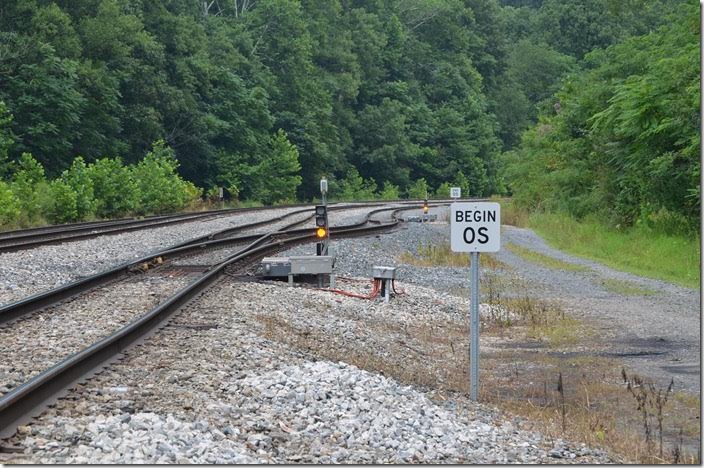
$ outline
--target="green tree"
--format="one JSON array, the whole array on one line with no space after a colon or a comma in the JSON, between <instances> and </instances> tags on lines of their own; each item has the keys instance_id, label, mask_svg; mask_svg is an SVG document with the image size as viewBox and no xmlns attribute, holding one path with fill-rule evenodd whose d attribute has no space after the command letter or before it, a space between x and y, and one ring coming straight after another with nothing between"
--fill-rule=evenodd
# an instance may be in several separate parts
<instances>
[{"instance_id":1,"label":"green tree","mask_svg":"<svg viewBox=\"0 0 704 468\"><path fill-rule=\"evenodd\" d=\"M298 150L288 139L285 131L279 129L271 140L271 154L258 164L251 172L257 182L253 191L253 198L268 204L279 201L295 199L296 191L302 180L300 173L301 166L298 160Z\"/></svg>"},{"instance_id":2,"label":"green tree","mask_svg":"<svg viewBox=\"0 0 704 468\"><path fill-rule=\"evenodd\" d=\"M87 166L87 172L93 186L96 203L95 212L97 216L103 218L120 217L137 211L141 198L139 186L135 180L129 167L125 166L120 158L101 158Z\"/></svg>"},{"instance_id":3,"label":"green tree","mask_svg":"<svg viewBox=\"0 0 704 468\"><path fill-rule=\"evenodd\" d=\"M75 204L76 219L86 219L93 216L96 210L96 204L93 181L90 174L87 166L82 157L78 156L74 160L70 168L62 173L62 181L74 192L76 197Z\"/></svg>"},{"instance_id":4,"label":"green tree","mask_svg":"<svg viewBox=\"0 0 704 468\"><path fill-rule=\"evenodd\" d=\"M408 188L407 194L408 198L415 199L424 199L428 198L429 194L429 189L426 179L422 178L415 181Z\"/></svg>"}]
</instances>

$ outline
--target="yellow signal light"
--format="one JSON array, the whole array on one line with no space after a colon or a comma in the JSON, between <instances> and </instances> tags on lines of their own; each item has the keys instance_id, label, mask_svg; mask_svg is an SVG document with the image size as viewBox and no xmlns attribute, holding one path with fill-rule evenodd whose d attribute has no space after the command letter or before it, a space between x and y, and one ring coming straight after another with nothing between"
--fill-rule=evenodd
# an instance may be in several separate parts
<instances>
[{"instance_id":1,"label":"yellow signal light","mask_svg":"<svg viewBox=\"0 0 704 468\"><path fill-rule=\"evenodd\" d=\"M319 238L325 238L327 233L326 229L322 227L320 227L316 229L316 236Z\"/></svg>"},{"instance_id":2,"label":"yellow signal light","mask_svg":"<svg viewBox=\"0 0 704 468\"><path fill-rule=\"evenodd\" d=\"M426 204L423 208L424 213L428 213L429 209L429 208Z\"/></svg>"}]
</instances>

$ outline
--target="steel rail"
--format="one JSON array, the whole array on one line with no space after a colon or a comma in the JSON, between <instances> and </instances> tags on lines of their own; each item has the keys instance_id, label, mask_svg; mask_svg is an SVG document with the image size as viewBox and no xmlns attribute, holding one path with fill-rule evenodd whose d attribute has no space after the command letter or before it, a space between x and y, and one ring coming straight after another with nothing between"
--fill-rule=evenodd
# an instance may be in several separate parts
<instances>
[{"instance_id":1,"label":"steel rail","mask_svg":"<svg viewBox=\"0 0 704 468\"><path fill-rule=\"evenodd\" d=\"M251 259L285 245L316 240L315 234L309 231L302 235L294 235L286 239L277 239L266 243L274 234L283 235L283 231L279 230L261 236L253 242L225 260L221 262L159 305L107 337L72 355L4 395L0 399L0 438L7 438L14 434L17 426L29 420L51 401L63 394L72 385L88 377L100 368L117 358L130 346L139 342L165 325L168 319L191 299L202 293L224 273L227 267L242 259ZM399 209L389 208L395 210L392 215L393 221L370 226L344 227L336 229L336 236L361 235L371 232L377 232L395 227L398 223L394 216ZM372 212L365 219L370 219ZM379 212L385 210L373 210Z\"/></svg>"},{"instance_id":2,"label":"steel rail","mask_svg":"<svg viewBox=\"0 0 704 468\"><path fill-rule=\"evenodd\" d=\"M46 291L39 292L15 302L0 307L0 326L7 324L15 320L64 301L90 290L106 284L122 276L133 272L141 265L154 263L158 258L165 259L170 259L189 254L197 254L209 249L245 242L251 241L261 236L261 233L248 235L203 241L196 243L186 242L163 250L148 254L137 259L126 262L109 269ZM245 224L227 231L234 232L280 221L288 217L311 211L310 209L291 212L268 220ZM311 230L301 229L295 232L301 234ZM306 222L307 218L287 227ZM335 233L338 228L332 227L330 233ZM336 207L336 209L344 209L350 207ZM380 210L374 210L370 215ZM358 226L367 222L355 224Z\"/></svg>"},{"instance_id":3,"label":"steel rail","mask_svg":"<svg viewBox=\"0 0 704 468\"><path fill-rule=\"evenodd\" d=\"M18 251L32 248L43 245L48 245L76 241L89 238L138 230L192 221L204 218L220 216L237 213L312 206L309 202L302 204L293 204L270 207L238 208L151 216L139 219L133 218L125 218L114 220L94 221L47 226L10 231L0 232L0 253ZM384 201L373 200L361 202L341 202L330 204L331 209L337 209L368 206L372 204L412 204L419 203L414 200L406 200ZM193 241L204 240L209 237L204 236ZM227 235L226 230L222 230L222 235ZM360 203L357 206L351 203Z\"/></svg>"}]
</instances>

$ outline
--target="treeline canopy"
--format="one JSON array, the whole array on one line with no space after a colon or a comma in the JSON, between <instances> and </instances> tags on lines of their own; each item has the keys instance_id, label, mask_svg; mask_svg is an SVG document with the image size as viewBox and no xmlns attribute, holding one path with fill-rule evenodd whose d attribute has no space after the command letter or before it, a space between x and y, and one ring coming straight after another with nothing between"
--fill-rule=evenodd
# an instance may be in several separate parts
<instances>
[{"instance_id":1,"label":"treeline canopy","mask_svg":"<svg viewBox=\"0 0 704 468\"><path fill-rule=\"evenodd\" d=\"M110 156L134 165L162 139L178 158L180 175L204 188L223 186L238 197L272 201L289 198L309 199L317 195L318 179L327 175L333 187L351 193L413 194L459 183L468 195L486 195L519 188L520 170L505 180L499 165L501 152L521 147L521 134L553 111L558 100L564 108L567 79L597 67L595 49L603 49L655 30L681 5L691 0L278 0L6 0L0 3L0 175L10 177L12 166L26 151L43 165L49 177L59 176L80 155L88 163ZM596 82L586 79L577 86L589 87ZM604 60L620 60L628 52Z\"/></svg>"}]
</instances>

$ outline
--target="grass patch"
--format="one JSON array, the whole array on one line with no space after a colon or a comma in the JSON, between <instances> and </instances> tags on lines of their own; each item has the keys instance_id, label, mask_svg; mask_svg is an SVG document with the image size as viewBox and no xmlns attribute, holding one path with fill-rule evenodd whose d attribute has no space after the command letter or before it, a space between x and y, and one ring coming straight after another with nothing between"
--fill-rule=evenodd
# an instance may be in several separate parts
<instances>
[{"instance_id":1,"label":"grass patch","mask_svg":"<svg viewBox=\"0 0 704 468\"><path fill-rule=\"evenodd\" d=\"M420 244L416 253L410 252L403 252L398 259L405 264L424 267L446 266L457 267L467 267L470 265L469 254L464 252L452 252L449 242L444 242L438 245L432 244ZM485 268L496 269L500 268L507 269L507 265L497 259L493 255L483 252L480 256L480 266Z\"/></svg>"},{"instance_id":2,"label":"grass patch","mask_svg":"<svg viewBox=\"0 0 704 468\"><path fill-rule=\"evenodd\" d=\"M529 214L527 211L516 208L514 202L510 199L496 199L496 201L500 203L501 209L501 224L519 227L527 227L529 224Z\"/></svg>"},{"instance_id":3,"label":"grass patch","mask_svg":"<svg viewBox=\"0 0 704 468\"><path fill-rule=\"evenodd\" d=\"M601 281L602 286L609 291L628 296L645 295L654 295L656 291L649 289L643 288L634 283L627 281L611 279L606 279Z\"/></svg>"},{"instance_id":4,"label":"grass patch","mask_svg":"<svg viewBox=\"0 0 704 468\"><path fill-rule=\"evenodd\" d=\"M520 257L526 260L548 268L559 270L572 271L588 271L590 268L580 265L578 265L562 261L557 259L511 243L506 243L505 246L511 251Z\"/></svg>"},{"instance_id":5,"label":"grass patch","mask_svg":"<svg viewBox=\"0 0 704 468\"><path fill-rule=\"evenodd\" d=\"M532 214L528 224L554 247L576 255L597 260L614 268L640 275L672 282L690 288L698 288L700 280L700 238L690 238L654 232L645 228L634 228L627 231L619 231L592 221L579 222L569 216L556 214Z\"/></svg>"}]
</instances>

